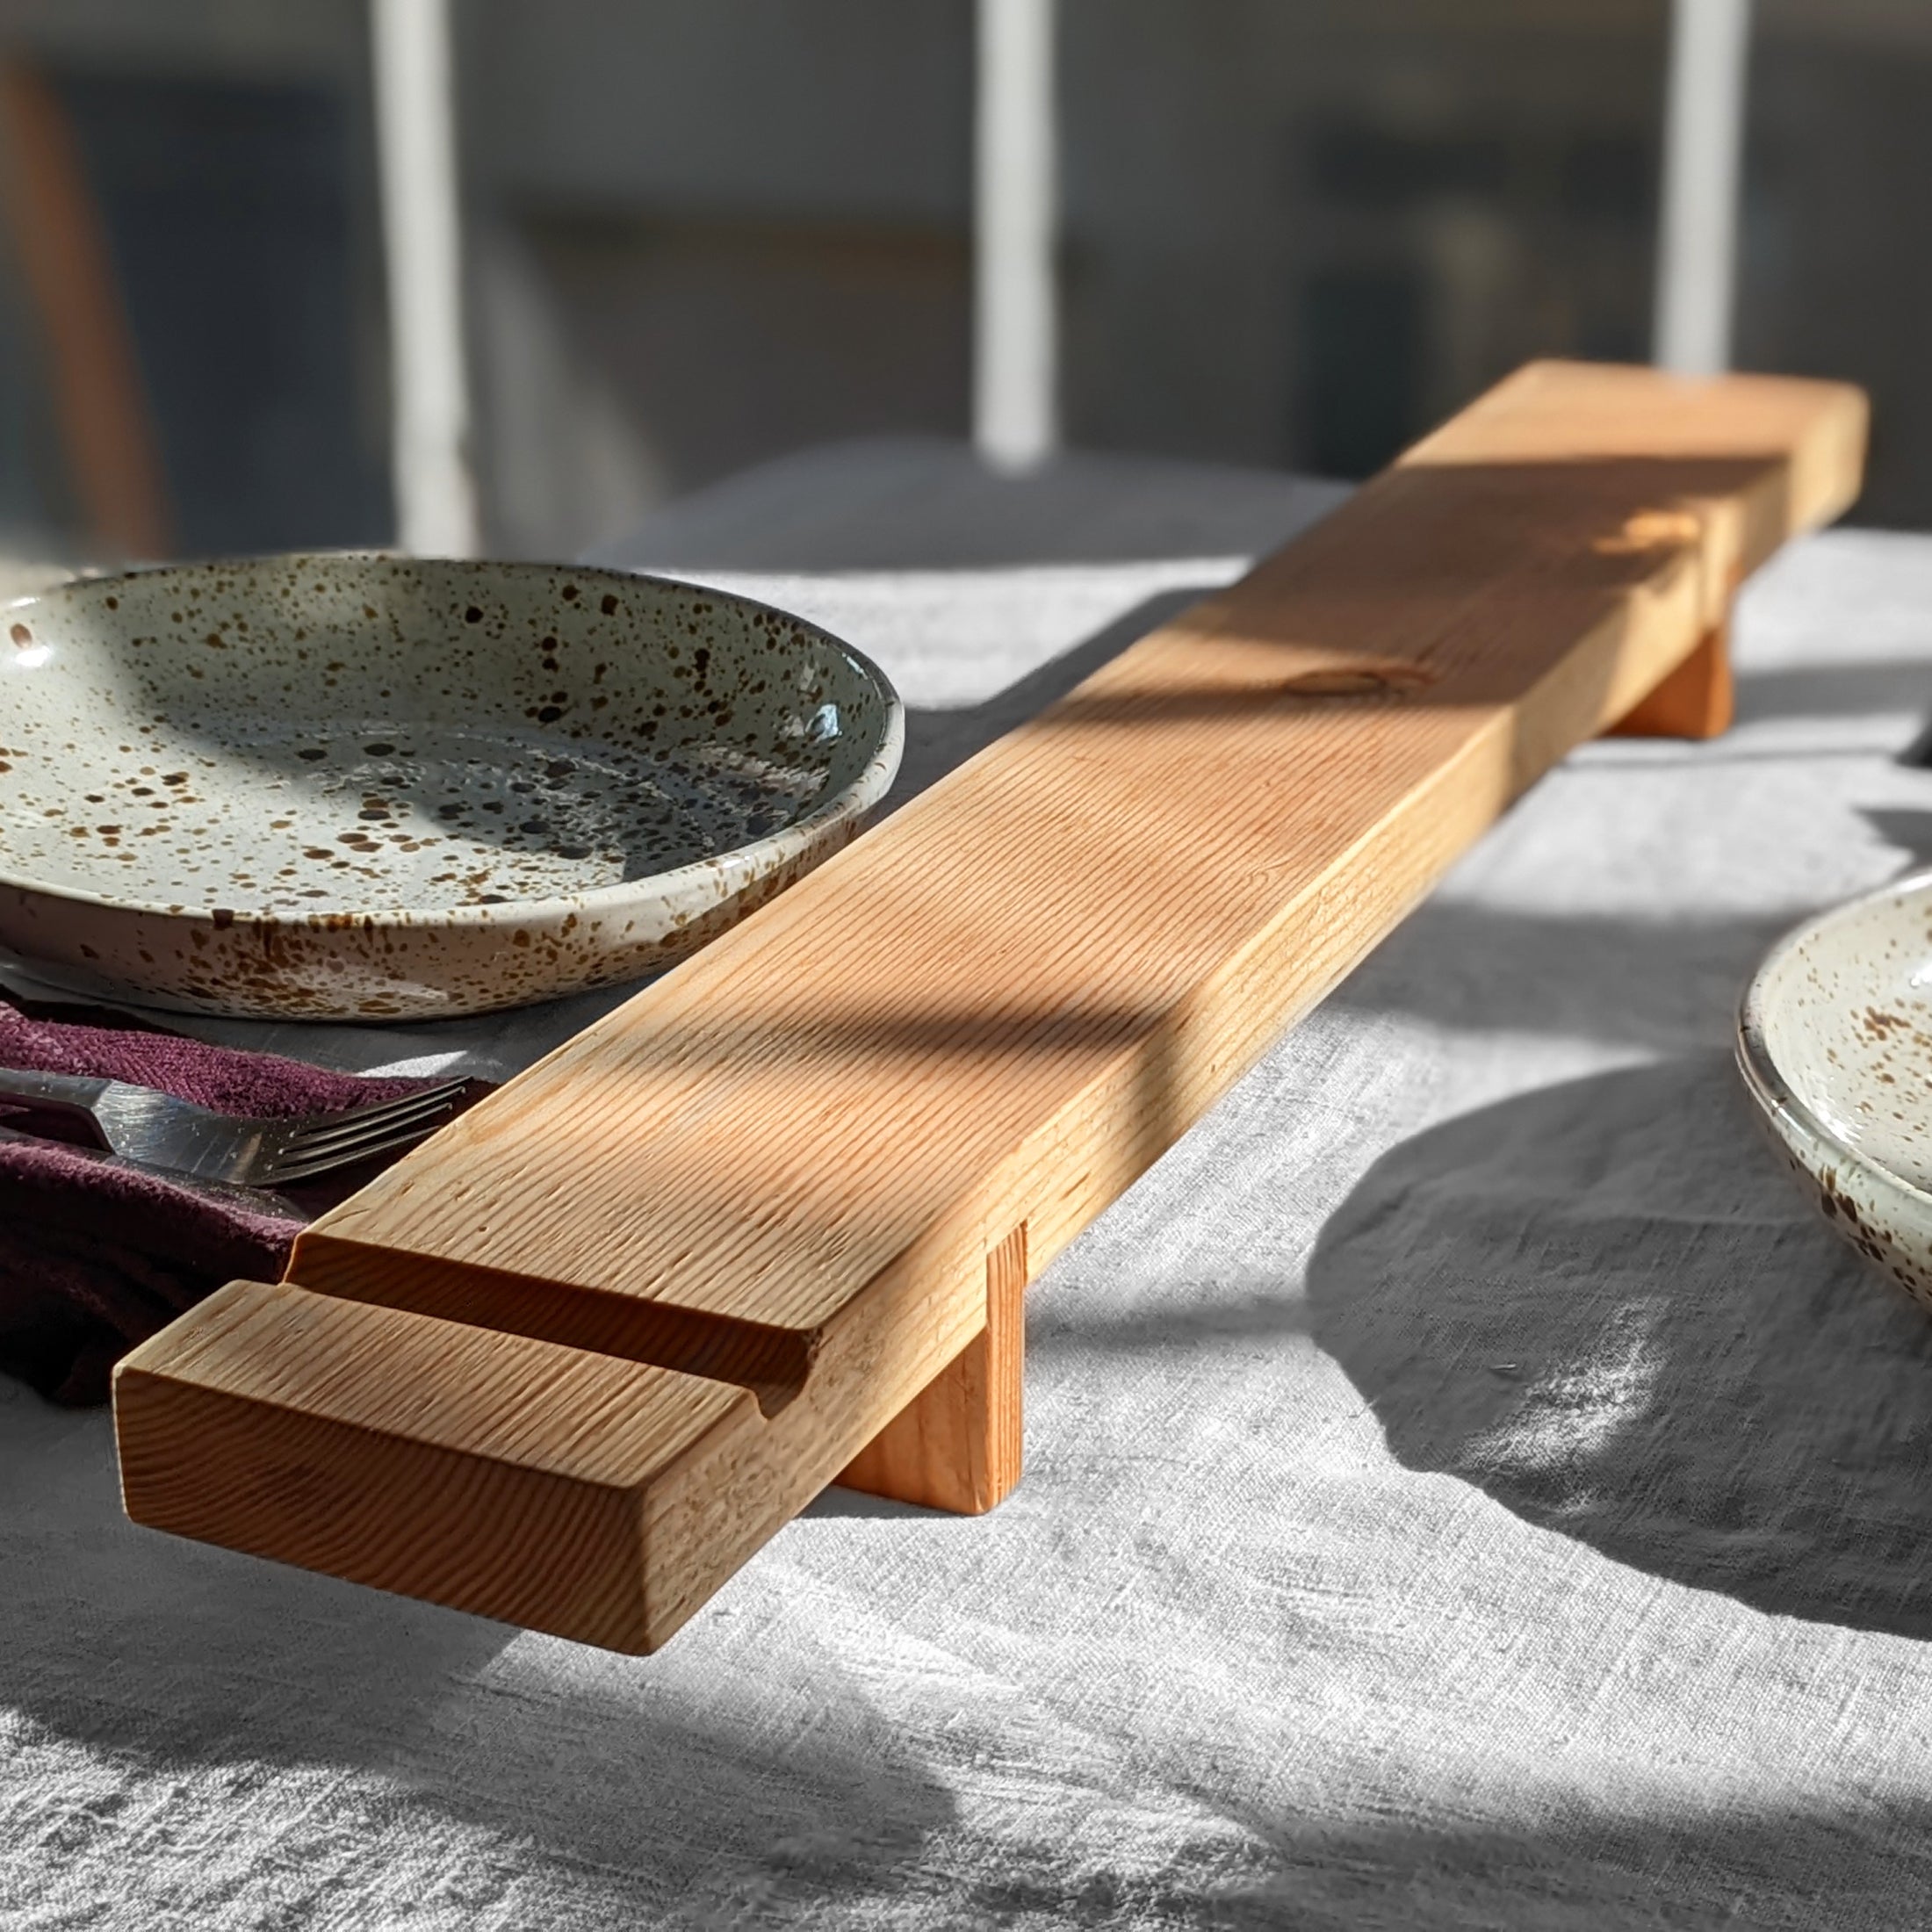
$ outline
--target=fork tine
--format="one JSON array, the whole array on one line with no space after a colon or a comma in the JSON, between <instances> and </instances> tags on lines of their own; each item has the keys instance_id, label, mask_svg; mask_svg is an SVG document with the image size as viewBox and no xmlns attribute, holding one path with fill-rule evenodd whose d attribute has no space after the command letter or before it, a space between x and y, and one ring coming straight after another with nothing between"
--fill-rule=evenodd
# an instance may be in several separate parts
<instances>
[{"instance_id":1,"label":"fork tine","mask_svg":"<svg viewBox=\"0 0 1932 1932\"><path fill-rule=\"evenodd\" d=\"M376 1121L390 1115L416 1108L424 1103L448 1099L460 1093L468 1084L465 1079L458 1078L413 1092L319 1116L308 1125L318 1132L365 1121Z\"/></svg>"},{"instance_id":2,"label":"fork tine","mask_svg":"<svg viewBox=\"0 0 1932 1932\"><path fill-rule=\"evenodd\" d=\"M358 1137L393 1123L450 1107L459 1096L464 1084L460 1082L344 1114L332 1114L299 1124L292 1135L285 1153L307 1152L341 1139Z\"/></svg>"},{"instance_id":3,"label":"fork tine","mask_svg":"<svg viewBox=\"0 0 1932 1932\"><path fill-rule=\"evenodd\" d=\"M428 1137L443 1121L440 1114L422 1121L397 1127L364 1143L361 1141L310 1154L282 1157L258 1178L262 1185L281 1187L365 1161L383 1153L406 1149Z\"/></svg>"},{"instance_id":4,"label":"fork tine","mask_svg":"<svg viewBox=\"0 0 1932 1932\"><path fill-rule=\"evenodd\" d=\"M447 1117L453 1109L453 1099L446 1097L408 1110L397 1110L378 1119L293 1135L276 1157L280 1162L343 1158L348 1152L371 1141L386 1137L390 1133L417 1129L427 1131Z\"/></svg>"}]
</instances>

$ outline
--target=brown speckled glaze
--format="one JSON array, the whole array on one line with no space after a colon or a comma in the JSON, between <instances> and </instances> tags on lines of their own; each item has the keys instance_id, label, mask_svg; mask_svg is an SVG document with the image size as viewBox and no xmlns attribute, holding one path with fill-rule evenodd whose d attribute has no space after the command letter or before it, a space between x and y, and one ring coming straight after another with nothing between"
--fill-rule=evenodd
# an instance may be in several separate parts
<instances>
[{"instance_id":1,"label":"brown speckled glaze","mask_svg":"<svg viewBox=\"0 0 1932 1932\"><path fill-rule=\"evenodd\" d=\"M1748 1086L1763 1110L1778 1150L1800 1186L1843 1238L1932 1312L1932 872L1905 880L1833 910L1784 939L1769 955L1744 996L1738 1027L1738 1059Z\"/></svg>"},{"instance_id":2,"label":"brown speckled glaze","mask_svg":"<svg viewBox=\"0 0 1932 1932\"><path fill-rule=\"evenodd\" d=\"M176 566L66 583L0 612L0 950L42 977L91 992L220 1014L369 1020L483 1013L631 978L688 952L849 839L892 780L903 740L903 710L884 677L863 656L803 621L710 588L592 569L322 554Z\"/></svg>"}]
</instances>

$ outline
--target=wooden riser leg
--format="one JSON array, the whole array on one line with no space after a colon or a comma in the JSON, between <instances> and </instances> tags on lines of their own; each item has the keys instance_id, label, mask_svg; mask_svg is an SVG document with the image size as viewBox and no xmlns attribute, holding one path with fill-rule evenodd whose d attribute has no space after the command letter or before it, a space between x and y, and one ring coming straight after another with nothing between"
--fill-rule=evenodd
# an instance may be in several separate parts
<instances>
[{"instance_id":1,"label":"wooden riser leg","mask_svg":"<svg viewBox=\"0 0 1932 1932\"><path fill-rule=\"evenodd\" d=\"M1734 688L1729 653L1728 619L1708 632L1683 662L1611 731L1610 734L1706 739L1723 734L1734 720Z\"/></svg>"},{"instance_id":2,"label":"wooden riser leg","mask_svg":"<svg viewBox=\"0 0 1932 1932\"><path fill-rule=\"evenodd\" d=\"M984 1331L843 1470L836 1480L840 1486L953 1513L980 1514L990 1510L1014 1488L1021 1473L1023 1437L1024 1296L1028 1275L1027 1226L1021 1222L986 1258L987 1323Z\"/></svg>"}]
</instances>

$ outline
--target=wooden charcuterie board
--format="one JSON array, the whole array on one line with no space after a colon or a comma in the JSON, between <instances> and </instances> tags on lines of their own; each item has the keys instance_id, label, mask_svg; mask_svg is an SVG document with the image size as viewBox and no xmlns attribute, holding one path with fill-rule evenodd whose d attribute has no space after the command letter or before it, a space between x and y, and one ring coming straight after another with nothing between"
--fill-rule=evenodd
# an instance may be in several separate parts
<instances>
[{"instance_id":1,"label":"wooden charcuterie board","mask_svg":"<svg viewBox=\"0 0 1932 1932\"><path fill-rule=\"evenodd\" d=\"M1637 368L1531 365L1457 417L1239 583L1156 631L703 951L499 1092L304 1234L282 1284L233 1283L123 1361L115 1393L125 1503L138 1522L617 1649L657 1647L782 1525L833 1480L955 1511L991 1507L1019 1477L1024 1285L1399 920L1518 793L1575 745L1616 725L1708 736L1729 713L1722 631L1736 582L1793 533L1835 516L1856 494L1866 428L1864 398L1843 386L1750 376L1691 383Z\"/></svg>"}]
</instances>

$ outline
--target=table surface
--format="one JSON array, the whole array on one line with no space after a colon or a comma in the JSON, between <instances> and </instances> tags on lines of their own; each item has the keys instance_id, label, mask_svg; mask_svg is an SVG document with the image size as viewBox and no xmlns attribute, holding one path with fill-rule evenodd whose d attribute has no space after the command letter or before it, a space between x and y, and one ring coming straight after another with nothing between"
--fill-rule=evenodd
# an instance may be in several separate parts
<instances>
[{"instance_id":1,"label":"table surface","mask_svg":"<svg viewBox=\"0 0 1932 1932\"><path fill-rule=\"evenodd\" d=\"M1931 1874L1932 1323L1839 1247L1763 1148L1727 1058L1735 994L1770 939L1806 912L1932 858L1932 773L1901 760L1932 714L1932 539L1842 531L1795 547L1747 590L1738 633L1741 723L1713 745L1610 740L1575 754L1506 818L1409 923L1049 1270L1030 1293L1026 1481L989 1518L945 1518L834 1490L778 1536L659 1657L627 1660L133 1529L118 1512L109 1421L0 1390L0 1914L21 1927L842 1925L1491 1927L1920 1925ZM913 714L903 796L1336 498L1330 486L1095 458L1023 482L989 479L943 445L881 443L814 453L721 487L640 531L621 559L748 585L849 635L898 680ZM610 1003L605 995L505 1020L407 1030L206 1028L359 1067L513 1069Z\"/></svg>"}]
</instances>

